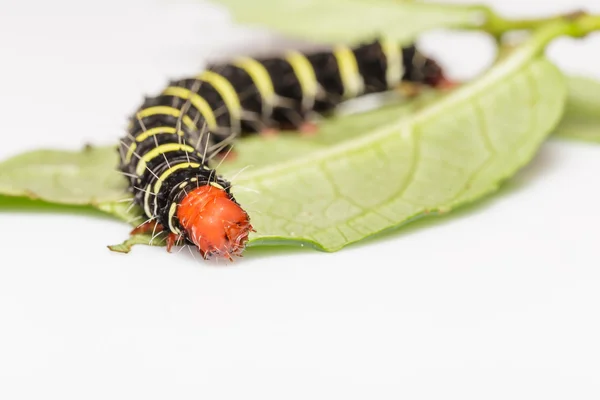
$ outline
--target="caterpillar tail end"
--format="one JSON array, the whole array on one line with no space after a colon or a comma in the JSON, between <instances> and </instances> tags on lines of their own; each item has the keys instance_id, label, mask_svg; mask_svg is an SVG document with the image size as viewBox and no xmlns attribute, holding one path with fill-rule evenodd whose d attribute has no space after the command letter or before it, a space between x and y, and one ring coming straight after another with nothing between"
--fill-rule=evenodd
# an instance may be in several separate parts
<instances>
[{"instance_id":1,"label":"caterpillar tail end","mask_svg":"<svg viewBox=\"0 0 600 400\"><path fill-rule=\"evenodd\" d=\"M204 258L225 258L233 261L234 256L239 257L245 248L249 234L253 229L248 215L230 196L225 190L209 185L203 185L188 193L178 207L177 215L181 225L185 229L188 239L196 245Z\"/></svg>"}]
</instances>

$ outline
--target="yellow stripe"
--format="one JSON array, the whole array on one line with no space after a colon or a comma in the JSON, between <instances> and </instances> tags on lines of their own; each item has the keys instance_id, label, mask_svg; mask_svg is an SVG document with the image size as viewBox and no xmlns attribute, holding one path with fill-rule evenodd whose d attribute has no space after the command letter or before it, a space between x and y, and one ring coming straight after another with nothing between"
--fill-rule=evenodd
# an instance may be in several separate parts
<instances>
[{"instance_id":1,"label":"yellow stripe","mask_svg":"<svg viewBox=\"0 0 600 400\"><path fill-rule=\"evenodd\" d=\"M169 218L168 224L171 231L176 233L181 235L181 231L173 225L173 221L176 211L177 207L177 203L172 203L170 207L168 216ZM183 189L190 183L187 181L185 181L180 184L179 185L179 189Z\"/></svg>"},{"instance_id":2,"label":"yellow stripe","mask_svg":"<svg viewBox=\"0 0 600 400\"><path fill-rule=\"evenodd\" d=\"M386 82L389 89L395 87L401 82L404 72L404 68L401 51L401 47L396 43L393 42L388 39L384 39L379 41L386 60Z\"/></svg>"},{"instance_id":3,"label":"yellow stripe","mask_svg":"<svg viewBox=\"0 0 600 400\"><path fill-rule=\"evenodd\" d=\"M190 100L191 104L199 111L204 118L209 128L212 129L216 128L217 126L216 118L214 112L206 100L199 95L185 88L180 87L170 86L161 93L164 95L175 96L185 100Z\"/></svg>"},{"instance_id":4,"label":"yellow stripe","mask_svg":"<svg viewBox=\"0 0 600 400\"><path fill-rule=\"evenodd\" d=\"M145 189L144 202L144 210L146 214L148 217L152 217L153 215L150 209L149 201L150 193L150 185L147 185Z\"/></svg>"},{"instance_id":5,"label":"yellow stripe","mask_svg":"<svg viewBox=\"0 0 600 400\"><path fill-rule=\"evenodd\" d=\"M149 129L150 130L143 131L137 136L135 136L136 142L141 142L151 136L158 134L176 134L176 128L172 127L164 126L162 127L157 127ZM126 153L125 163L130 163L134 153L137 147L137 143L132 143L128 150L127 155ZM183 136L185 134L180 130L178 133L179 136Z\"/></svg>"},{"instance_id":6,"label":"yellow stripe","mask_svg":"<svg viewBox=\"0 0 600 400\"><path fill-rule=\"evenodd\" d=\"M142 110L137 113L136 116L138 119L142 119L148 117L156 115L167 115L179 118L181 114L181 110L172 107L166 106L154 106ZM199 129L198 128L188 115L184 115L182 119L185 126L191 130L195 131Z\"/></svg>"},{"instance_id":7,"label":"yellow stripe","mask_svg":"<svg viewBox=\"0 0 600 400\"><path fill-rule=\"evenodd\" d=\"M168 152L181 151L186 151L192 153L196 150L189 145L174 143L167 143L154 148L143 156L139 162L137 166L136 171L137 175L141 176L145 169L148 162L149 162L156 157Z\"/></svg>"},{"instance_id":8,"label":"yellow stripe","mask_svg":"<svg viewBox=\"0 0 600 400\"><path fill-rule=\"evenodd\" d=\"M349 98L356 97L364 91L364 82L362 77L359 72L357 61L354 54L351 49L345 46L337 46L333 53L337 61L344 90L344 97Z\"/></svg>"},{"instance_id":9,"label":"yellow stripe","mask_svg":"<svg viewBox=\"0 0 600 400\"><path fill-rule=\"evenodd\" d=\"M301 87L303 95L303 105L304 109L308 109L312 108L316 97L318 93L318 83L314 69L312 65L306 57L301 53L296 51L292 51L287 54L285 59L291 66Z\"/></svg>"},{"instance_id":10,"label":"yellow stripe","mask_svg":"<svg viewBox=\"0 0 600 400\"><path fill-rule=\"evenodd\" d=\"M157 181L156 181L154 189L154 193L158 193L160 190L163 182L172 174L177 171L181 169L188 168L199 168L201 164L195 163L182 163L174 166L170 168L163 172Z\"/></svg>"},{"instance_id":11,"label":"yellow stripe","mask_svg":"<svg viewBox=\"0 0 600 400\"><path fill-rule=\"evenodd\" d=\"M128 149L125 159L125 164L129 164L130 163L134 153L137 146L137 144L132 142Z\"/></svg>"},{"instance_id":12,"label":"yellow stripe","mask_svg":"<svg viewBox=\"0 0 600 400\"><path fill-rule=\"evenodd\" d=\"M205 71L196 78L211 84L224 100L231 117L231 123L232 127L239 127L241 114L241 106L239 98L234 88L229 81L217 73L210 71Z\"/></svg>"},{"instance_id":13,"label":"yellow stripe","mask_svg":"<svg viewBox=\"0 0 600 400\"><path fill-rule=\"evenodd\" d=\"M176 234L181 234L181 231L178 229L173 225L173 221L177 207L177 203L173 202L170 207L168 215L168 224L171 232L178 233Z\"/></svg>"},{"instance_id":14,"label":"yellow stripe","mask_svg":"<svg viewBox=\"0 0 600 400\"><path fill-rule=\"evenodd\" d=\"M176 127L162 126L161 127L157 127L149 129L145 131L141 131L140 135L135 136L137 142L141 142L148 138L148 137L153 136L159 134L176 134ZM180 131L178 133L179 136L183 136L184 132Z\"/></svg>"},{"instance_id":15,"label":"yellow stripe","mask_svg":"<svg viewBox=\"0 0 600 400\"><path fill-rule=\"evenodd\" d=\"M272 80L266 68L258 61L248 57L240 57L234 63L234 65L242 69L249 74L257 88L263 100L264 106L270 109L274 106L275 99L275 92ZM271 114L269 109L269 112L263 114Z\"/></svg>"}]
</instances>

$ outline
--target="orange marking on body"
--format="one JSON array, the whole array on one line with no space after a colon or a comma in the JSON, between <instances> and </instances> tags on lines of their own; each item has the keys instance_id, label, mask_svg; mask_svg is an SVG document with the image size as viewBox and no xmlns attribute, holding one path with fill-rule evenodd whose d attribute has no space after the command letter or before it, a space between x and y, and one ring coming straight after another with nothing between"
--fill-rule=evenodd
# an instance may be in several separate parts
<instances>
[{"instance_id":1,"label":"orange marking on body","mask_svg":"<svg viewBox=\"0 0 600 400\"><path fill-rule=\"evenodd\" d=\"M410 98L415 97L421 93L422 88L422 84L411 82L404 81L399 84L396 89L402 96Z\"/></svg>"},{"instance_id":2,"label":"orange marking on body","mask_svg":"<svg viewBox=\"0 0 600 400\"><path fill-rule=\"evenodd\" d=\"M280 130L276 128L268 127L270 128L265 128L263 129L259 132L262 137L267 138L273 138L279 135Z\"/></svg>"},{"instance_id":3,"label":"orange marking on body","mask_svg":"<svg viewBox=\"0 0 600 400\"><path fill-rule=\"evenodd\" d=\"M252 230L248 215L238 204L234 202L224 190L210 185L204 185L190 192L178 206L177 215L181 225L186 231L188 239L196 245L204 258L208 258L212 256L227 258L232 260L232 256L239 256L245 247L249 234Z\"/></svg>"},{"instance_id":4,"label":"orange marking on body","mask_svg":"<svg viewBox=\"0 0 600 400\"><path fill-rule=\"evenodd\" d=\"M453 81L448 79L444 77L442 77L442 78L438 80L435 87L442 90L450 90L456 88L462 84L459 82Z\"/></svg>"},{"instance_id":5,"label":"orange marking on body","mask_svg":"<svg viewBox=\"0 0 600 400\"><path fill-rule=\"evenodd\" d=\"M302 136L310 137L315 135L318 133L319 127L315 122L306 121L300 125L298 129Z\"/></svg>"},{"instance_id":6,"label":"orange marking on body","mask_svg":"<svg viewBox=\"0 0 600 400\"><path fill-rule=\"evenodd\" d=\"M222 151L214 156L216 159L220 160L224 160L225 162L229 162L235 160L237 157L237 153L233 150L229 151Z\"/></svg>"}]
</instances>

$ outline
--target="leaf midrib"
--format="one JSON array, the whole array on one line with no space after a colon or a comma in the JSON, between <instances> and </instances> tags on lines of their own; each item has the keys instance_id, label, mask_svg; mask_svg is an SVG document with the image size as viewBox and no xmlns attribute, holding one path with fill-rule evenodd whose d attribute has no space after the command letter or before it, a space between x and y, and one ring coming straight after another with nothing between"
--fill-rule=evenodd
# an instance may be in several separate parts
<instances>
[{"instance_id":1,"label":"leaf midrib","mask_svg":"<svg viewBox=\"0 0 600 400\"><path fill-rule=\"evenodd\" d=\"M462 87L418 111L412 117L405 117L392 123L385 125L366 135L349 140L329 148L317 151L304 156L271 166L267 166L256 170L241 177L238 182L246 182L266 176L270 176L308 164L316 164L343 154L386 139L396 134L403 136L407 139L414 140L415 132L414 128L419 122L430 119L455 107L459 107L466 102L470 101L482 92L502 83L505 78L519 71L532 58L537 54L537 46L530 46L519 49L519 54L515 54L492 69L490 73L479 79Z\"/></svg>"}]
</instances>

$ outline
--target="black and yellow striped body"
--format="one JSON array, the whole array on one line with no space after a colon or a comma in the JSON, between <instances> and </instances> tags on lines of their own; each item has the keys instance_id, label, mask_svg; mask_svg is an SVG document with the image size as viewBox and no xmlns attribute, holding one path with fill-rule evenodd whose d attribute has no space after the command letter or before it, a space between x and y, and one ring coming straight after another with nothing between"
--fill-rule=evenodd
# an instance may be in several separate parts
<instances>
[{"instance_id":1,"label":"black and yellow striped body","mask_svg":"<svg viewBox=\"0 0 600 400\"><path fill-rule=\"evenodd\" d=\"M120 148L121 162L120 168L130 180L130 189L134 196L134 202L142 208L149 219L158 223L165 229L186 239L186 233L181 227L176 215L177 206L189 191L200 186L209 184L223 189L229 194L229 183L217 175L215 171L207 166L204 155L199 148L207 144L205 138L200 144L199 129L205 121L201 117L182 112L186 102L182 101L166 104L160 96L146 101L147 106L141 108L131 120L128 136L122 140Z\"/></svg>"},{"instance_id":2,"label":"black and yellow striped body","mask_svg":"<svg viewBox=\"0 0 600 400\"><path fill-rule=\"evenodd\" d=\"M235 91L238 101L230 103L242 110L236 110L220 102L218 114L225 122L240 117L239 123L229 124L223 132L236 134L261 131L266 128L297 128L315 113L320 114L329 112L343 101L367 94L386 91L395 88L403 81L434 85L441 76L441 70L434 61L425 57L412 46L401 48L389 41L378 41L353 48L337 45L332 51L307 54L291 51L279 57L250 59L246 57L235 60L227 64L211 65L208 70L223 77ZM232 118L222 117L225 112ZM201 96L204 89L199 88Z\"/></svg>"},{"instance_id":3,"label":"black and yellow striped body","mask_svg":"<svg viewBox=\"0 0 600 400\"><path fill-rule=\"evenodd\" d=\"M158 96L147 98L131 121L128 135L121 143L121 170L128 176L136 204L143 208L146 215L173 233L185 237L176 216L177 206L190 188L208 184L224 188L232 201L228 183L207 166L206 149L218 147L221 142L242 133L260 131L267 128L296 127L311 118L311 114L329 112L342 101L366 94L385 91L394 88L403 80L432 84L441 75L436 63L421 55L414 47L401 48L385 41L378 41L353 48L338 46L331 51L305 55L294 50L279 57L258 59L240 58L226 64L212 66L197 76L171 82Z\"/></svg>"}]
</instances>

